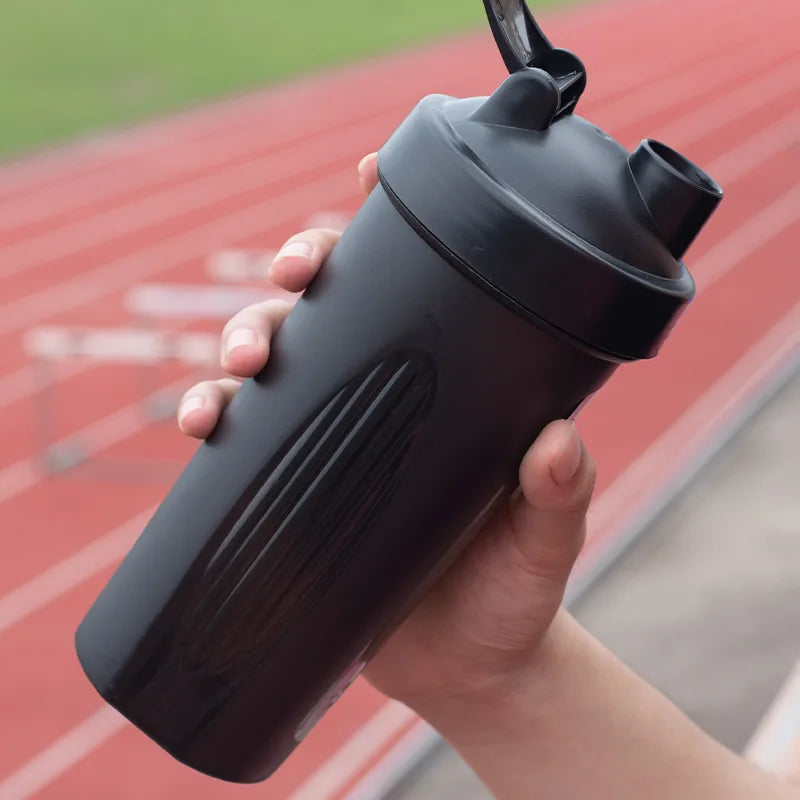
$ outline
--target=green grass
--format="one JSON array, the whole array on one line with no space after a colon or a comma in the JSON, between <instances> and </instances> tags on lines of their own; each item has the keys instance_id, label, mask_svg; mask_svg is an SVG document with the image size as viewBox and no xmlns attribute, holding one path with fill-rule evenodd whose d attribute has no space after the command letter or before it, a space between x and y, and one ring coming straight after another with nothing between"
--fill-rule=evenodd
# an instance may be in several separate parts
<instances>
[{"instance_id":1,"label":"green grass","mask_svg":"<svg viewBox=\"0 0 800 800\"><path fill-rule=\"evenodd\" d=\"M480 0L215 0L0 0L0 155L31 149L65 138L137 120L186 105L274 82L280 78L400 47L445 33L486 23ZM538 10L544 3L540 0L532 3Z\"/></svg>"}]
</instances>

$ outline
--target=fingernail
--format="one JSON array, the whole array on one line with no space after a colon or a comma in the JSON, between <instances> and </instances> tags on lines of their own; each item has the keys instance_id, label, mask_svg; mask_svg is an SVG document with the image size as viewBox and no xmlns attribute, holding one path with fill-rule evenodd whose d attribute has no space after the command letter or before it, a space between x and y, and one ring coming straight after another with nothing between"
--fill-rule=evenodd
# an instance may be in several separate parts
<instances>
[{"instance_id":1,"label":"fingernail","mask_svg":"<svg viewBox=\"0 0 800 800\"><path fill-rule=\"evenodd\" d=\"M178 415L179 419L182 422L192 411L205 407L205 399L203 396L198 395L187 398L183 401L180 407Z\"/></svg>"},{"instance_id":2,"label":"fingernail","mask_svg":"<svg viewBox=\"0 0 800 800\"><path fill-rule=\"evenodd\" d=\"M295 241L285 244L274 258L276 262L287 258L296 257L302 258L309 260L313 257L314 247L309 243L301 241Z\"/></svg>"},{"instance_id":3,"label":"fingernail","mask_svg":"<svg viewBox=\"0 0 800 800\"><path fill-rule=\"evenodd\" d=\"M231 354L236 348L243 346L253 346L259 344L259 336L255 330L247 328L239 328L232 331L228 337L225 344L225 352L226 356Z\"/></svg>"},{"instance_id":4,"label":"fingernail","mask_svg":"<svg viewBox=\"0 0 800 800\"><path fill-rule=\"evenodd\" d=\"M564 433L563 439L557 455L552 461L550 469L553 480L560 485L566 485L574 478L578 471L582 460L582 444L576 428L573 423L569 423L569 430Z\"/></svg>"},{"instance_id":5,"label":"fingernail","mask_svg":"<svg viewBox=\"0 0 800 800\"><path fill-rule=\"evenodd\" d=\"M359 174L362 172L368 162L375 156L371 153L362 158L358 165L357 169Z\"/></svg>"}]
</instances>

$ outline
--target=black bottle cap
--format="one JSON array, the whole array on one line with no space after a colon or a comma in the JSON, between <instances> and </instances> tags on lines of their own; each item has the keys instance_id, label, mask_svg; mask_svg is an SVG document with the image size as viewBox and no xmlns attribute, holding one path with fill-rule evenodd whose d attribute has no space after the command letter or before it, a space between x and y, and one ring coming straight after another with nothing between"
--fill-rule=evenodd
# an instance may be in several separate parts
<instances>
[{"instance_id":1,"label":"black bottle cap","mask_svg":"<svg viewBox=\"0 0 800 800\"><path fill-rule=\"evenodd\" d=\"M587 81L582 63L570 53L552 47L521 0L484 0L491 26L510 75L491 97L459 100L436 94L423 100L378 154L381 183L405 219L439 252L512 309L612 359L629 360L653 356L694 293L694 282L680 258L718 205L723 193L712 179L685 158L661 144L647 140L632 155L601 130L572 112Z\"/></svg>"}]
</instances>

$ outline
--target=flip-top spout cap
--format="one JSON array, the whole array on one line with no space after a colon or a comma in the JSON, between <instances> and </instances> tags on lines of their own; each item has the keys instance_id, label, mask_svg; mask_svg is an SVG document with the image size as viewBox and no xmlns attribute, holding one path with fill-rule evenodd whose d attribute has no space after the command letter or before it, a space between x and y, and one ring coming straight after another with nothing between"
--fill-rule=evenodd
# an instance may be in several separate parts
<instances>
[{"instance_id":1,"label":"flip-top spout cap","mask_svg":"<svg viewBox=\"0 0 800 800\"><path fill-rule=\"evenodd\" d=\"M508 70L512 74L531 67L542 70L552 77L559 92L558 106L552 119L556 119L573 111L586 86L586 70L579 58L569 51L553 47L537 23L524 0L484 0L484 5L495 40Z\"/></svg>"}]
</instances>

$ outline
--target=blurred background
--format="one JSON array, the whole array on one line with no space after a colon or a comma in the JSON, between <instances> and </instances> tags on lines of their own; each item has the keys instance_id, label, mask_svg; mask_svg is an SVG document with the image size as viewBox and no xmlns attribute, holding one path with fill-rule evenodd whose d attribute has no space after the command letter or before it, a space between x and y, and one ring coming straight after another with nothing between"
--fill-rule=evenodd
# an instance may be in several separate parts
<instances>
[{"instance_id":1,"label":"blurred background","mask_svg":"<svg viewBox=\"0 0 800 800\"><path fill-rule=\"evenodd\" d=\"M218 331L235 310L278 291L264 277L272 256L289 235L310 225L344 227L361 203L354 170L361 156L378 148L422 96L435 92L466 96L490 93L505 75L478 0L277 3L272 0L72 0L4 0L0 10L0 640L0 800L269 797L273 800L467 800L487 796L472 774L424 724L359 681L267 785L229 787L180 767L101 702L80 672L72 646L73 629L195 449L172 422L177 400L192 382L216 374ZM689 255L699 294L657 360L626 366L583 413L578 424L599 465L598 493L590 515L590 539L570 589L569 604L584 624L723 742L782 772L800 764L800 679L790 677L800 653L800 353L800 44L797 0L743 4L725 0L551 0L530 3L552 41L581 55L590 80L579 110L630 148L646 137L658 138L694 159L724 185L727 200Z\"/></svg>"}]
</instances>

